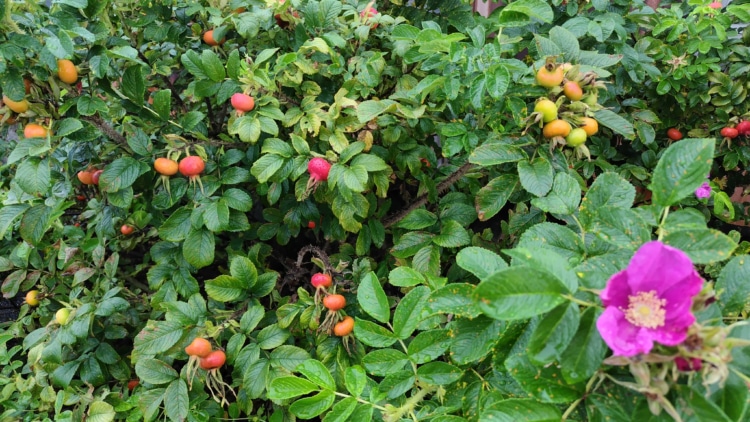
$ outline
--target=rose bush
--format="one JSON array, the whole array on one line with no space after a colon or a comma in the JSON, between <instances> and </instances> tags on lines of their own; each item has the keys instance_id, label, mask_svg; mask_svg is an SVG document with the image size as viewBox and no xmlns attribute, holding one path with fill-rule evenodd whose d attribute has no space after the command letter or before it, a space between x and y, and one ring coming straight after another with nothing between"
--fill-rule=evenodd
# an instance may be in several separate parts
<instances>
[{"instance_id":1,"label":"rose bush","mask_svg":"<svg viewBox=\"0 0 750 422\"><path fill-rule=\"evenodd\" d=\"M0 420L363 420L583 420L684 419L711 414L722 420L745 420L748 394L747 243L740 233L716 229L747 214L728 199L748 156L743 139L724 142L722 129L747 119L745 67L750 64L740 23L750 20L750 5L733 5L720 12L702 0L653 11L638 1L515 1L483 19L462 1L248 0L161 3L60 0L50 6L8 2L1 4L0 77L3 154L0 219L0 266L4 298L33 296L14 319L0 324ZM667 139L670 127L687 136Z\"/></svg>"}]
</instances>

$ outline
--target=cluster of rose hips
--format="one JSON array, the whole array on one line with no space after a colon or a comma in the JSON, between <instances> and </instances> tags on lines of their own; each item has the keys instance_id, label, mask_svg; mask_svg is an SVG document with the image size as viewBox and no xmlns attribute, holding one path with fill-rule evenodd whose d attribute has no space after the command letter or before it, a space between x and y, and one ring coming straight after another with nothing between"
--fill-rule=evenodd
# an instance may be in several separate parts
<instances>
[{"instance_id":1,"label":"cluster of rose hips","mask_svg":"<svg viewBox=\"0 0 750 422\"><path fill-rule=\"evenodd\" d=\"M726 143L731 146L731 141L740 136L746 137L750 137L750 120L741 120L734 126L726 126L720 130L720 135L723 137L722 144ZM678 128L671 128L667 130L667 136L670 141L678 141L683 139L683 134Z\"/></svg>"},{"instance_id":2,"label":"cluster of rose hips","mask_svg":"<svg viewBox=\"0 0 750 422\"><path fill-rule=\"evenodd\" d=\"M598 122L591 116L598 107L598 90L603 87L603 83L596 80L598 76L592 72L581 73L579 67L570 63L557 64L554 58L548 58L544 66L537 71L536 80L538 85L548 88L549 92L548 97L539 98L535 104L534 111L530 117L529 126L541 122L543 126L542 135L551 141L549 148L553 149L559 145L566 145L575 149L578 156L590 157L589 149L585 146L586 139L598 132Z\"/></svg>"},{"instance_id":3,"label":"cluster of rose hips","mask_svg":"<svg viewBox=\"0 0 750 422\"><path fill-rule=\"evenodd\" d=\"M739 136L750 137L750 121L746 120L742 120L733 127L729 126L725 127L721 129L720 134L723 138L723 142L725 142L731 145L731 141Z\"/></svg>"},{"instance_id":4,"label":"cluster of rose hips","mask_svg":"<svg viewBox=\"0 0 750 422\"><path fill-rule=\"evenodd\" d=\"M227 389L236 396L231 387L223 381L220 369L226 361L226 353L222 350L213 350L211 343L206 339L197 336L185 349L186 354L190 356L187 369L188 384L192 387L192 380L197 370L197 365L207 371L206 384L211 392L214 399L223 404L226 400L226 393Z\"/></svg>"},{"instance_id":5,"label":"cluster of rose hips","mask_svg":"<svg viewBox=\"0 0 750 422\"><path fill-rule=\"evenodd\" d=\"M320 301L320 297L323 296L322 302L324 307L328 310L327 314L323 322L320 326L318 330L343 338L345 348L349 351L348 341L354 327L354 320L351 316L345 315L341 312L346 305L346 299L343 295L333 293L335 290L328 291L333 287L333 280L330 274L322 273L317 273L312 276L311 281L312 286L316 289L314 298L316 306Z\"/></svg>"},{"instance_id":6,"label":"cluster of rose hips","mask_svg":"<svg viewBox=\"0 0 750 422\"><path fill-rule=\"evenodd\" d=\"M62 82L69 85L75 85L78 81L78 69L72 61L67 59L58 59L57 64L58 69L57 72L58 79ZM24 98L18 101L12 100L3 94L2 101L0 104L0 108L6 107L11 112L18 114L28 113L31 105L28 99ZM25 95L29 95L31 92L32 81L28 78L24 78ZM0 122L5 122L12 124L16 122L16 118L9 113L4 116ZM25 138L43 137L47 136L46 129L43 134L38 134L34 136L29 136L25 128L24 133ZM27 129L30 125L34 130L38 130L41 126L34 124L27 125ZM80 83L77 86L80 93Z\"/></svg>"}]
</instances>

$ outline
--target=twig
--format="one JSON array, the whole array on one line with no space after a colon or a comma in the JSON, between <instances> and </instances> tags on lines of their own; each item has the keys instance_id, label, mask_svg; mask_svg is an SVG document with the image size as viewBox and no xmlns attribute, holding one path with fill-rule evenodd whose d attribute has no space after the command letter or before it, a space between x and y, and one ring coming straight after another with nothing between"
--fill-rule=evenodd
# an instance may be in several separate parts
<instances>
[{"instance_id":1,"label":"twig","mask_svg":"<svg viewBox=\"0 0 750 422\"><path fill-rule=\"evenodd\" d=\"M407 216L412 211L426 204L428 200L428 194L423 194L407 207L384 219L383 224L386 229L397 223ZM444 180L438 184L436 188L438 195L443 193L466 174L474 166L470 163L466 162Z\"/></svg>"},{"instance_id":2,"label":"twig","mask_svg":"<svg viewBox=\"0 0 750 422\"><path fill-rule=\"evenodd\" d=\"M91 116L85 116L80 118L94 124L98 128L107 136L111 139L123 145L127 145L127 139L113 128L98 115Z\"/></svg>"},{"instance_id":3,"label":"twig","mask_svg":"<svg viewBox=\"0 0 750 422\"><path fill-rule=\"evenodd\" d=\"M326 271L333 273L333 269L330 264L330 261L328 256L324 251L317 247L312 245L304 246L299 252L296 264L297 268L301 268L302 262L305 255L310 251L323 261L325 268L326 266Z\"/></svg>"}]
</instances>

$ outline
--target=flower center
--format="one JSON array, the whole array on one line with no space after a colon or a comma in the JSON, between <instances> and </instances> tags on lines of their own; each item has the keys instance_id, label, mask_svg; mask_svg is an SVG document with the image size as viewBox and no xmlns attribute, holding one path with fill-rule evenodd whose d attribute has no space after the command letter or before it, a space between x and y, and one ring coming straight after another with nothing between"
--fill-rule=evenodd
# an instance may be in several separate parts
<instances>
[{"instance_id":1,"label":"flower center","mask_svg":"<svg viewBox=\"0 0 750 422\"><path fill-rule=\"evenodd\" d=\"M627 309L623 310L627 321L636 326L653 329L659 327L664 326L666 312L664 308L667 300L658 298L656 291L653 290L648 292L638 292L637 294L629 296L629 305Z\"/></svg>"}]
</instances>

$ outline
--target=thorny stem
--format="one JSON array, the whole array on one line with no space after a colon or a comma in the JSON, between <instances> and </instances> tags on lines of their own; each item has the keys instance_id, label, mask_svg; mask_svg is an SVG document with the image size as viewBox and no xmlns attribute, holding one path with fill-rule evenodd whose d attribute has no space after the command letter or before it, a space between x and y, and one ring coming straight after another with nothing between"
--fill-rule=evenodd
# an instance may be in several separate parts
<instances>
[{"instance_id":1,"label":"thorny stem","mask_svg":"<svg viewBox=\"0 0 750 422\"><path fill-rule=\"evenodd\" d=\"M4 23L14 32L20 34L26 34L13 20L12 15L12 6L13 2L7 1L5 4L5 10Z\"/></svg>"},{"instance_id":2,"label":"thorny stem","mask_svg":"<svg viewBox=\"0 0 750 422\"><path fill-rule=\"evenodd\" d=\"M374 408L379 410L383 412L388 410L386 408L365 400L358 397L355 397L347 394L336 392L334 392L334 394L341 397L348 398L354 397L358 402L372 406Z\"/></svg>"},{"instance_id":3,"label":"thorny stem","mask_svg":"<svg viewBox=\"0 0 750 422\"><path fill-rule=\"evenodd\" d=\"M419 197L410 205L406 208L384 219L383 224L386 229L397 223L407 216L412 211L426 204L428 199L428 194L424 194ZM466 162L443 181L437 185L436 190L439 195L443 193L452 185L464 176L467 172L473 168L473 164Z\"/></svg>"},{"instance_id":4,"label":"thorny stem","mask_svg":"<svg viewBox=\"0 0 750 422\"><path fill-rule=\"evenodd\" d=\"M304 247L299 251L297 260L296 265L297 268L301 268L303 259L305 255L309 252L311 252L317 256L325 265L326 269L329 273L333 273L333 269L331 266L330 261L328 255L324 251L317 247L312 245L309 245Z\"/></svg>"},{"instance_id":5,"label":"thorny stem","mask_svg":"<svg viewBox=\"0 0 750 422\"><path fill-rule=\"evenodd\" d=\"M412 396L400 407L394 409L387 412L383 415L383 420L386 422L392 422L400 420L403 415L413 411L417 404L423 400L427 395L432 393L438 388L435 386L427 386L420 389Z\"/></svg>"},{"instance_id":6,"label":"thorny stem","mask_svg":"<svg viewBox=\"0 0 750 422\"><path fill-rule=\"evenodd\" d=\"M87 117L83 117L81 118L93 124L98 128L107 136L118 143L123 145L127 145L127 139L113 128L98 115Z\"/></svg>"}]
</instances>

